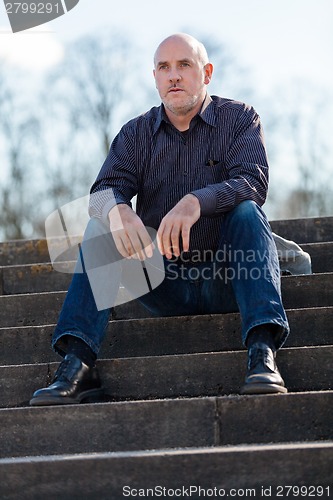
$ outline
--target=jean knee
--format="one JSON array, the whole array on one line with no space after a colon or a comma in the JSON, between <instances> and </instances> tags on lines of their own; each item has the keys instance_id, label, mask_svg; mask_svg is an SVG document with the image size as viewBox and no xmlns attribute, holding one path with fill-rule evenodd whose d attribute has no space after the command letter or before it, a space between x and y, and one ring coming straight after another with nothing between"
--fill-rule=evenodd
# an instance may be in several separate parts
<instances>
[{"instance_id":1,"label":"jean knee","mask_svg":"<svg viewBox=\"0 0 333 500\"><path fill-rule=\"evenodd\" d=\"M85 240L93 238L97 236L98 236L110 233L110 229L100 219L93 217L88 221L88 223L85 230L84 237Z\"/></svg>"},{"instance_id":2,"label":"jean knee","mask_svg":"<svg viewBox=\"0 0 333 500\"><path fill-rule=\"evenodd\" d=\"M265 215L257 204L257 203L251 200L245 200L232 210L231 215L238 218L245 219L250 219L259 215L260 217Z\"/></svg>"}]
</instances>

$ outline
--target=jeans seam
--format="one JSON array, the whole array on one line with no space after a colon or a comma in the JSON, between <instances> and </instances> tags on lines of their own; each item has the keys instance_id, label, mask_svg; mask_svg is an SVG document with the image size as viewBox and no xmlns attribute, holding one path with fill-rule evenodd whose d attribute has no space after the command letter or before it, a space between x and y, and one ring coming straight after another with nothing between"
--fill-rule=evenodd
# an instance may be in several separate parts
<instances>
[{"instance_id":1,"label":"jeans seam","mask_svg":"<svg viewBox=\"0 0 333 500\"><path fill-rule=\"evenodd\" d=\"M52 341L52 346L55 350L55 347L58 341L63 337L67 335L70 335L78 338L86 342L91 349L93 350L96 355L98 354L99 350L95 343L85 334L82 332L66 330L65 332L60 333L57 335L55 335Z\"/></svg>"},{"instance_id":2,"label":"jeans seam","mask_svg":"<svg viewBox=\"0 0 333 500\"><path fill-rule=\"evenodd\" d=\"M268 324L268 323L281 326L284 330L279 336L280 341L279 342L276 347L279 349L284 343L289 333L289 326L288 322L285 322L276 320L272 320L272 318L267 318L269 319L262 319L255 322L252 322L243 336L243 344L246 345L246 340L249 333L254 327L264 324Z\"/></svg>"}]
</instances>

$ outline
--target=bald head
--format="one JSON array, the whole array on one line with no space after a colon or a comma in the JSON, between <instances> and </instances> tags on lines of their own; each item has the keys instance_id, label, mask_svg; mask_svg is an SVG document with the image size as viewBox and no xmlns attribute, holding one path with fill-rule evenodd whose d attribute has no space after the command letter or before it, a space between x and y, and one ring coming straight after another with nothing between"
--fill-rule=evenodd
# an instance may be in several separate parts
<instances>
[{"instance_id":1,"label":"bald head","mask_svg":"<svg viewBox=\"0 0 333 500\"><path fill-rule=\"evenodd\" d=\"M188 34L184 33L177 33L168 37L161 42L157 48L154 55L154 63L155 67L158 60L160 51L166 46L178 45L181 44L186 45L192 49L194 56L196 56L204 67L209 61L206 49L205 49L204 45L192 36Z\"/></svg>"},{"instance_id":2,"label":"bald head","mask_svg":"<svg viewBox=\"0 0 333 500\"><path fill-rule=\"evenodd\" d=\"M168 117L172 124L180 130L187 130L191 120L200 109L207 93L206 87L210 82L213 70L213 65L209 63L207 53L205 47L200 42L190 35L183 33L179 33L170 36L160 43L155 53L154 60L154 68L153 72L156 86Z\"/></svg>"}]
</instances>

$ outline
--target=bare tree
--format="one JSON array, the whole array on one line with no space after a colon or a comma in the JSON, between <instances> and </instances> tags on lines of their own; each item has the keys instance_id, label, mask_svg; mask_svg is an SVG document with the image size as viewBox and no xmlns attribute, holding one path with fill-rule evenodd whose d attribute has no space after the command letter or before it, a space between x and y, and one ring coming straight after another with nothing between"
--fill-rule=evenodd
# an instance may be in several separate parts
<instances>
[{"instance_id":1,"label":"bare tree","mask_svg":"<svg viewBox=\"0 0 333 500\"><path fill-rule=\"evenodd\" d=\"M106 37L84 37L68 47L66 58L62 65L57 68L56 74L51 74L52 86L58 90L57 106L62 106L62 112L73 125L76 130L88 130L101 144L104 157L108 153L111 141L113 136L116 118L121 114L126 114L128 103L134 105L140 97L137 87L134 94L133 82L130 78L134 69L132 48L127 38L118 34Z\"/></svg>"},{"instance_id":2,"label":"bare tree","mask_svg":"<svg viewBox=\"0 0 333 500\"><path fill-rule=\"evenodd\" d=\"M43 147L45 151L44 173L47 184L47 202L49 207L55 207L87 194L109 150L111 142L119 123L128 113L130 109L134 110L143 95L130 78L136 65L133 61L134 52L128 40L118 34L107 37L85 37L68 46L65 60L48 76L44 101L44 114L43 121L45 125Z\"/></svg>"},{"instance_id":3,"label":"bare tree","mask_svg":"<svg viewBox=\"0 0 333 500\"><path fill-rule=\"evenodd\" d=\"M276 98L281 104L275 116L276 124L275 162L282 165L284 176L283 188L280 192L278 207L276 211L278 217L303 217L327 215L333 212L333 183L331 179L332 165L332 149L330 133L324 123L328 124L332 111L327 89L313 88L309 83L301 82L296 82L290 88L289 94L285 94L282 99L277 91Z\"/></svg>"},{"instance_id":4,"label":"bare tree","mask_svg":"<svg viewBox=\"0 0 333 500\"><path fill-rule=\"evenodd\" d=\"M1 155L0 222L4 239L44 235L44 218L59 206L87 194L108 152L114 134L124 120L134 115L139 106L145 99L144 86L131 79L140 58L125 36L115 33L107 37L88 36L69 45L63 62L45 77L44 88L36 102L29 93L19 87L29 79L16 75L10 85L0 80L0 147ZM2 65L2 74L9 74L9 70Z\"/></svg>"},{"instance_id":5,"label":"bare tree","mask_svg":"<svg viewBox=\"0 0 333 500\"><path fill-rule=\"evenodd\" d=\"M3 177L0 187L0 221L2 237L6 239L21 239L28 233L32 233L35 221L35 215L38 210L36 194L32 194L35 190L34 163L34 149L36 144L39 130L38 120L28 108L28 104L23 93L16 86L16 90L2 77L0 84L0 131L2 142L1 168Z\"/></svg>"}]
</instances>

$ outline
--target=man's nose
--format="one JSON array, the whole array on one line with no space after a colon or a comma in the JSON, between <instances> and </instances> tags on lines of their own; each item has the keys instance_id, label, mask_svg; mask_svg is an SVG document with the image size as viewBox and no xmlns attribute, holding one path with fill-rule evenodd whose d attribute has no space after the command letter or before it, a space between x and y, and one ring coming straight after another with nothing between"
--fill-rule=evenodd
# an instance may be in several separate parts
<instances>
[{"instance_id":1,"label":"man's nose","mask_svg":"<svg viewBox=\"0 0 333 500\"><path fill-rule=\"evenodd\" d=\"M171 82L175 82L180 81L181 77L181 76L176 68L172 69L170 69L169 76L169 78Z\"/></svg>"}]
</instances>

